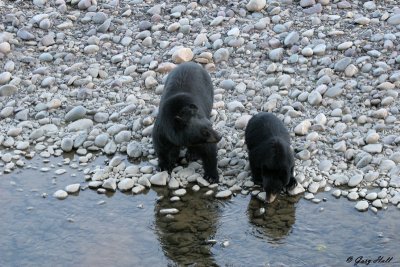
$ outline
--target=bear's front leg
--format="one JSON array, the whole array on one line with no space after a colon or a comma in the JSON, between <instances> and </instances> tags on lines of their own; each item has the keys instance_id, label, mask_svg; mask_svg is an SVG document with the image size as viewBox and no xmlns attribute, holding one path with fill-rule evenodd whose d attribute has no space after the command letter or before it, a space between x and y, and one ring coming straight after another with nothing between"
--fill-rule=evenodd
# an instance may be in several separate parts
<instances>
[{"instance_id":1,"label":"bear's front leg","mask_svg":"<svg viewBox=\"0 0 400 267\"><path fill-rule=\"evenodd\" d=\"M171 172L175 166L175 165L178 160L180 150L179 147L173 146L164 146L158 153L158 167L160 171L168 171L168 173L172 173Z\"/></svg>"},{"instance_id":2,"label":"bear's front leg","mask_svg":"<svg viewBox=\"0 0 400 267\"><path fill-rule=\"evenodd\" d=\"M204 178L210 182L211 183L218 183L219 181L219 176L217 168L217 147L215 143L211 143L209 144L205 144L198 146L198 150L196 154L199 155L203 163L204 173Z\"/></svg>"}]
</instances>

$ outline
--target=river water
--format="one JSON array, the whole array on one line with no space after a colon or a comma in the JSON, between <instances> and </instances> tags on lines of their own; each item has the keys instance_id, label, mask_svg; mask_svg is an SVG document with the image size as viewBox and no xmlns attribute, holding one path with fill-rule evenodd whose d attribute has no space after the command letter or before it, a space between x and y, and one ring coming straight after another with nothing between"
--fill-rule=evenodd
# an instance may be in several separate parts
<instances>
[{"instance_id":1,"label":"river water","mask_svg":"<svg viewBox=\"0 0 400 267\"><path fill-rule=\"evenodd\" d=\"M63 200L57 200L51 195L57 190L74 183L84 183L84 177L81 171L63 166L68 171L62 175L55 175L54 171L64 158L52 158L46 164L39 156L27 162L28 168L20 168L11 173L0 175L0 266L234 266L356 266L400 266L399 246L400 242L399 227L400 211L392 205L376 214L371 211L359 212L354 209L355 203L344 199L336 199L323 191L316 196L327 201L316 204L299 196L295 197L281 196L273 203L267 206L249 195L238 195L226 200L218 200L205 196L206 188L194 193L189 187L188 192L179 202L170 203L171 194L167 188L153 188L140 195L119 192L102 194L90 189L83 190ZM172 218L158 213L160 209L174 207L181 211ZM100 156L91 165L102 164L106 158ZM43 167L50 167L50 172L39 171ZM260 215L260 208L265 208L265 213Z\"/></svg>"}]
</instances>

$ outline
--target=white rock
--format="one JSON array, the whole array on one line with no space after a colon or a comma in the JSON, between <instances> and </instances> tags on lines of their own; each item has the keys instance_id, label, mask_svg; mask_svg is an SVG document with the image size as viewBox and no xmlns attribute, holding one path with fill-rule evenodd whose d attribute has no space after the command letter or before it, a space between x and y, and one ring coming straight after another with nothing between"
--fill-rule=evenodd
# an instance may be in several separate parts
<instances>
[{"instance_id":1,"label":"white rock","mask_svg":"<svg viewBox=\"0 0 400 267\"><path fill-rule=\"evenodd\" d=\"M217 198L226 198L232 195L232 192L229 190L226 190L218 192L215 196Z\"/></svg>"},{"instance_id":2,"label":"white rock","mask_svg":"<svg viewBox=\"0 0 400 267\"><path fill-rule=\"evenodd\" d=\"M117 187L116 179L112 178L109 178L105 180L104 181L102 185L102 187L108 190L115 191Z\"/></svg>"},{"instance_id":3,"label":"white rock","mask_svg":"<svg viewBox=\"0 0 400 267\"><path fill-rule=\"evenodd\" d=\"M348 182L348 186L353 187L357 186L363 179L363 175L361 174L356 174L354 175L350 178Z\"/></svg>"},{"instance_id":4,"label":"white rock","mask_svg":"<svg viewBox=\"0 0 400 267\"><path fill-rule=\"evenodd\" d=\"M168 188L173 189L178 189L179 187L179 182L173 177L171 177L168 183Z\"/></svg>"},{"instance_id":5,"label":"white rock","mask_svg":"<svg viewBox=\"0 0 400 267\"><path fill-rule=\"evenodd\" d=\"M314 198L314 194L312 193L306 193L304 196L305 199L310 200Z\"/></svg>"},{"instance_id":6,"label":"white rock","mask_svg":"<svg viewBox=\"0 0 400 267\"><path fill-rule=\"evenodd\" d=\"M103 183L102 181L92 181L88 183L89 188L95 189L100 187Z\"/></svg>"},{"instance_id":7,"label":"white rock","mask_svg":"<svg viewBox=\"0 0 400 267\"><path fill-rule=\"evenodd\" d=\"M186 190L182 188L181 189L175 190L173 193L173 195L178 196L180 197L185 195L186 194Z\"/></svg>"},{"instance_id":8,"label":"white rock","mask_svg":"<svg viewBox=\"0 0 400 267\"><path fill-rule=\"evenodd\" d=\"M347 197L349 200L353 200L353 201L358 199L359 198L359 194L356 192L350 192L347 196Z\"/></svg>"},{"instance_id":9,"label":"white rock","mask_svg":"<svg viewBox=\"0 0 400 267\"><path fill-rule=\"evenodd\" d=\"M132 192L135 194L138 194L144 191L146 188L145 186L139 184L132 188Z\"/></svg>"},{"instance_id":10,"label":"white rock","mask_svg":"<svg viewBox=\"0 0 400 267\"><path fill-rule=\"evenodd\" d=\"M176 214L180 211L178 209L174 208L171 208L167 209L162 209L158 212L163 215L170 214Z\"/></svg>"},{"instance_id":11,"label":"white rock","mask_svg":"<svg viewBox=\"0 0 400 267\"><path fill-rule=\"evenodd\" d=\"M200 176L197 177L197 182L199 186L204 187L206 187L210 185L211 184L202 177Z\"/></svg>"},{"instance_id":12,"label":"white rock","mask_svg":"<svg viewBox=\"0 0 400 267\"><path fill-rule=\"evenodd\" d=\"M246 5L246 9L251 12L258 11L262 10L266 5L266 0L250 0Z\"/></svg>"},{"instance_id":13,"label":"white rock","mask_svg":"<svg viewBox=\"0 0 400 267\"><path fill-rule=\"evenodd\" d=\"M55 174L60 175L66 173L66 170L64 169L59 169L55 171Z\"/></svg>"},{"instance_id":14,"label":"white rock","mask_svg":"<svg viewBox=\"0 0 400 267\"><path fill-rule=\"evenodd\" d=\"M306 135L308 132L308 130L311 126L311 122L309 120L305 120L303 121L296 126L294 130L295 134L300 135Z\"/></svg>"},{"instance_id":15,"label":"white rock","mask_svg":"<svg viewBox=\"0 0 400 267\"><path fill-rule=\"evenodd\" d=\"M341 193L341 190L339 189L337 189L333 191L332 194L332 195L336 197L340 197Z\"/></svg>"},{"instance_id":16,"label":"white rock","mask_svg":"<svg viewBox=\"0 0 400 267\"><path fill-rule=\"evenodd\" d=\"M379 199L377 199L372 202L372 206L376 207L377 208L382 208L383 204L382 206L382 201Z\"/></svg>"},{"instance_id":17,"label":"white rock","mask_svg":"<svg viewBox=\"0 0 400 267\"><path fill-rule=\"evenodd\" d=\"M292 195L297 195L302 193L306 191L305 190L303 186L299 183L298 183L296 187L295 187L291 190L288 191L288 194L294 196Z\"/></svg>"},{"instance_id":18,"label":"white rock","mask_svg":"<svg viewBox=\"0 0 400 267\"><path fill-rule=\"evenodd\" d=\"M315 182L312 182L308 187L308 191L311 193L316 193L318 191L319 187L319 183Z\"/></svg>"},{"instance_id":19,"label":"white rock","mask_svg":"<svg viewBox=\"0 0 400 267\"><path fill-rule=\"evenodd\" d=\"M189 48L183 48L185 47L181 48L176 50L175 51L172 56L172 59L174 63L178 63L187 62L192 60L194 55L191 49Z\"/></svg>"},{"instance_id":20,"label":"white rock","mask_svg":"<svg viewBox=\"0 0 400 267\"><path fill-rule=\"evenodd\" d=\"M245 115L243 115L236 120L235 123L235 128L238 129L245 129L247 125L249 120L250 120L252 116L247 114Z\"/></svg>"},{"instance_id":21,"label":"white rock","mask_svg":"<svg viewBox=\"0 0 400 267\"><path fill-rule=\"evenodd\" d=\"M371 201L376 199L378 196L379 195L375 192L371 192L373 193L369 193L369 194L365 196L365 199L370 200L371 200Z\"/></svg>"},{"instance_id":22,"label":"white rock","mask_svg":"<svg viewBox=\"0 0 400 267\"><path fill-rule=\"evenodd\" d=\"M78 183L76 184L71 184L65 187L65 191L69 193L75 193L79 191L80 189L80 184Z\"/></svg>"},{"instance_id":23,"label":"white rock","mask_svg":"<svg viewBox=\"0 0 400 267\"><path fill-rule=\"evenodd\" d=\"M118 183L118 189L122 191L127 191L131 189L134 185L134 180L129 178L126 178L122 180Z\"/></svg>"},{"instance_id":24,"label":"white rock","mask_svg":"<svg viewBox=\"0 0 400 267\"><path fill-rule=\"evenodd\" d=\"M151 186L151 184L148 178L147 177L143 175L144 176L141 176L138 180L138 184L142 185L148 188L152 187Z\"/></svg>"},{"instance_id":25,"label":"white rock","mask_svg":"<svg viewBox=\"0 0 400 267\"><path fill-rule=\"evenodd\" d=\"M192 188L193 191L196 192L200 190L200 186L198 185L194 185Z\"/></svg>"},{"instance_id":26,"label":"white rock","mask_svg":"<svg viewBox=\"0 0 400 267\"><path fill-rule=\"evenodd\" d=\"M157 173L150 178L150 182L152 185L165 186L167 184L167 180L169 175L167 171L165 171Z\"/></svg>"},{"instance_id":27,"label":"white rock","mask_svg":"<svg viewBox=\"0 0 400 267\"><path fill-rule=\"evenodd\" d=\"M64 199L68 197L68 193L66 191L62 190L58 190L52 195L56 198L61 200Z\"/></svg>"},{"instance_id":28,"label":"white rock","mask_svg":"<svg viewBox=\"0 0 400 267\"><path fill-rule=\"evenodd\" d=\"M257 194L257 198L263 202L266 202L266 192L260 192Z\"/></svg>"},{"instance_id":29,"label":"white rock","mask_svg":"<svg viewBox=\"0 0 400 267\"><path fill-rule=\"evenodd\" d=\"M368 210L369 205L368 202L369 201L363 200L359 201L358 201L355 206L355 208L359 211L364 211Z\"/></svg>"}]
</instances>

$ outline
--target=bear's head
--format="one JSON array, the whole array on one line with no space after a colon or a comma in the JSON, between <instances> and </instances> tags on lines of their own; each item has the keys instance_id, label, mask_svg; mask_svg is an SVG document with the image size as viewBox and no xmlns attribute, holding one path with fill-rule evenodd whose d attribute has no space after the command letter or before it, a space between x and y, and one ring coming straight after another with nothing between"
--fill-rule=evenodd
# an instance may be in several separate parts
<instances>
[{"instance_id":1,"label":"bear's head","mask_svg":"<svg viewBox=\"0 0 400 267\"><path fill-rule=\"evenodd\" d=\"M285 170L287 169L272 169L268 168L264 165L262 169L263 188L266 193L266 202L269 203L273 202L278 194L282 191L282 189L286 188L290 185L292 176L292 172L291 169Z\"/></svg>"},{"instance_id":2,"label":"bear's head","mask_svg":"<svg viewBox=\"0 0 400 267\"><path fill-rule=\"evenodd\" d=\"M193 104L188 104L182 108L174 118L175 125L177 130L177 134L179 135L184 146L190 146L202 144L207 143L216 143L220 141L221 137L212 127L211 121L203 114L199 110L197 106Z\"/></svg>"},{"instance_id":3,"label":"bear's head","mask_svg":"<svg viewBox=\"0 0 400 267\"><path fill-rule=\"evenodd\" d=\"M284 189L289 190L296 186L297 182L293 176L294 172L294 158L289 144L283 141L279 139L273 141L266 153L262 167L262 173L263 188L266 193L266 201L269 203L273 202L277 195Z\"/></svg>"}]
</instances>

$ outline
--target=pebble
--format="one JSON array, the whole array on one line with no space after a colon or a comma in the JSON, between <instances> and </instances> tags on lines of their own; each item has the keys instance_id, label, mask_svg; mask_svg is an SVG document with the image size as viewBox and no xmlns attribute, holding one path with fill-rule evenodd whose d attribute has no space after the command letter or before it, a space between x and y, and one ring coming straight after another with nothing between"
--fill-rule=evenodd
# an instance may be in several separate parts
<instances>
[{"instance_id":1,"label":"pebble","mask_svg":"<svg viewBox=\"0 0 400 267\"><path fill-rule=\"evenodd\" d=\"M360 201L359 201L356 203L355 208L359 211L364 211L368 210L369 205L368 202L369 201L362 200Z\"/></svg>"},{"instance_id":2,"label":"pebble","mask_svg":"<svg viewBox=\"0 0 400 267\"><path fill-rule=\"evenodd\" d=\"M7 97L7 96L11 96L17 93L18 89L15 85L7 84L0 86L0 96Z\"/></svg>"}]
</instances>

